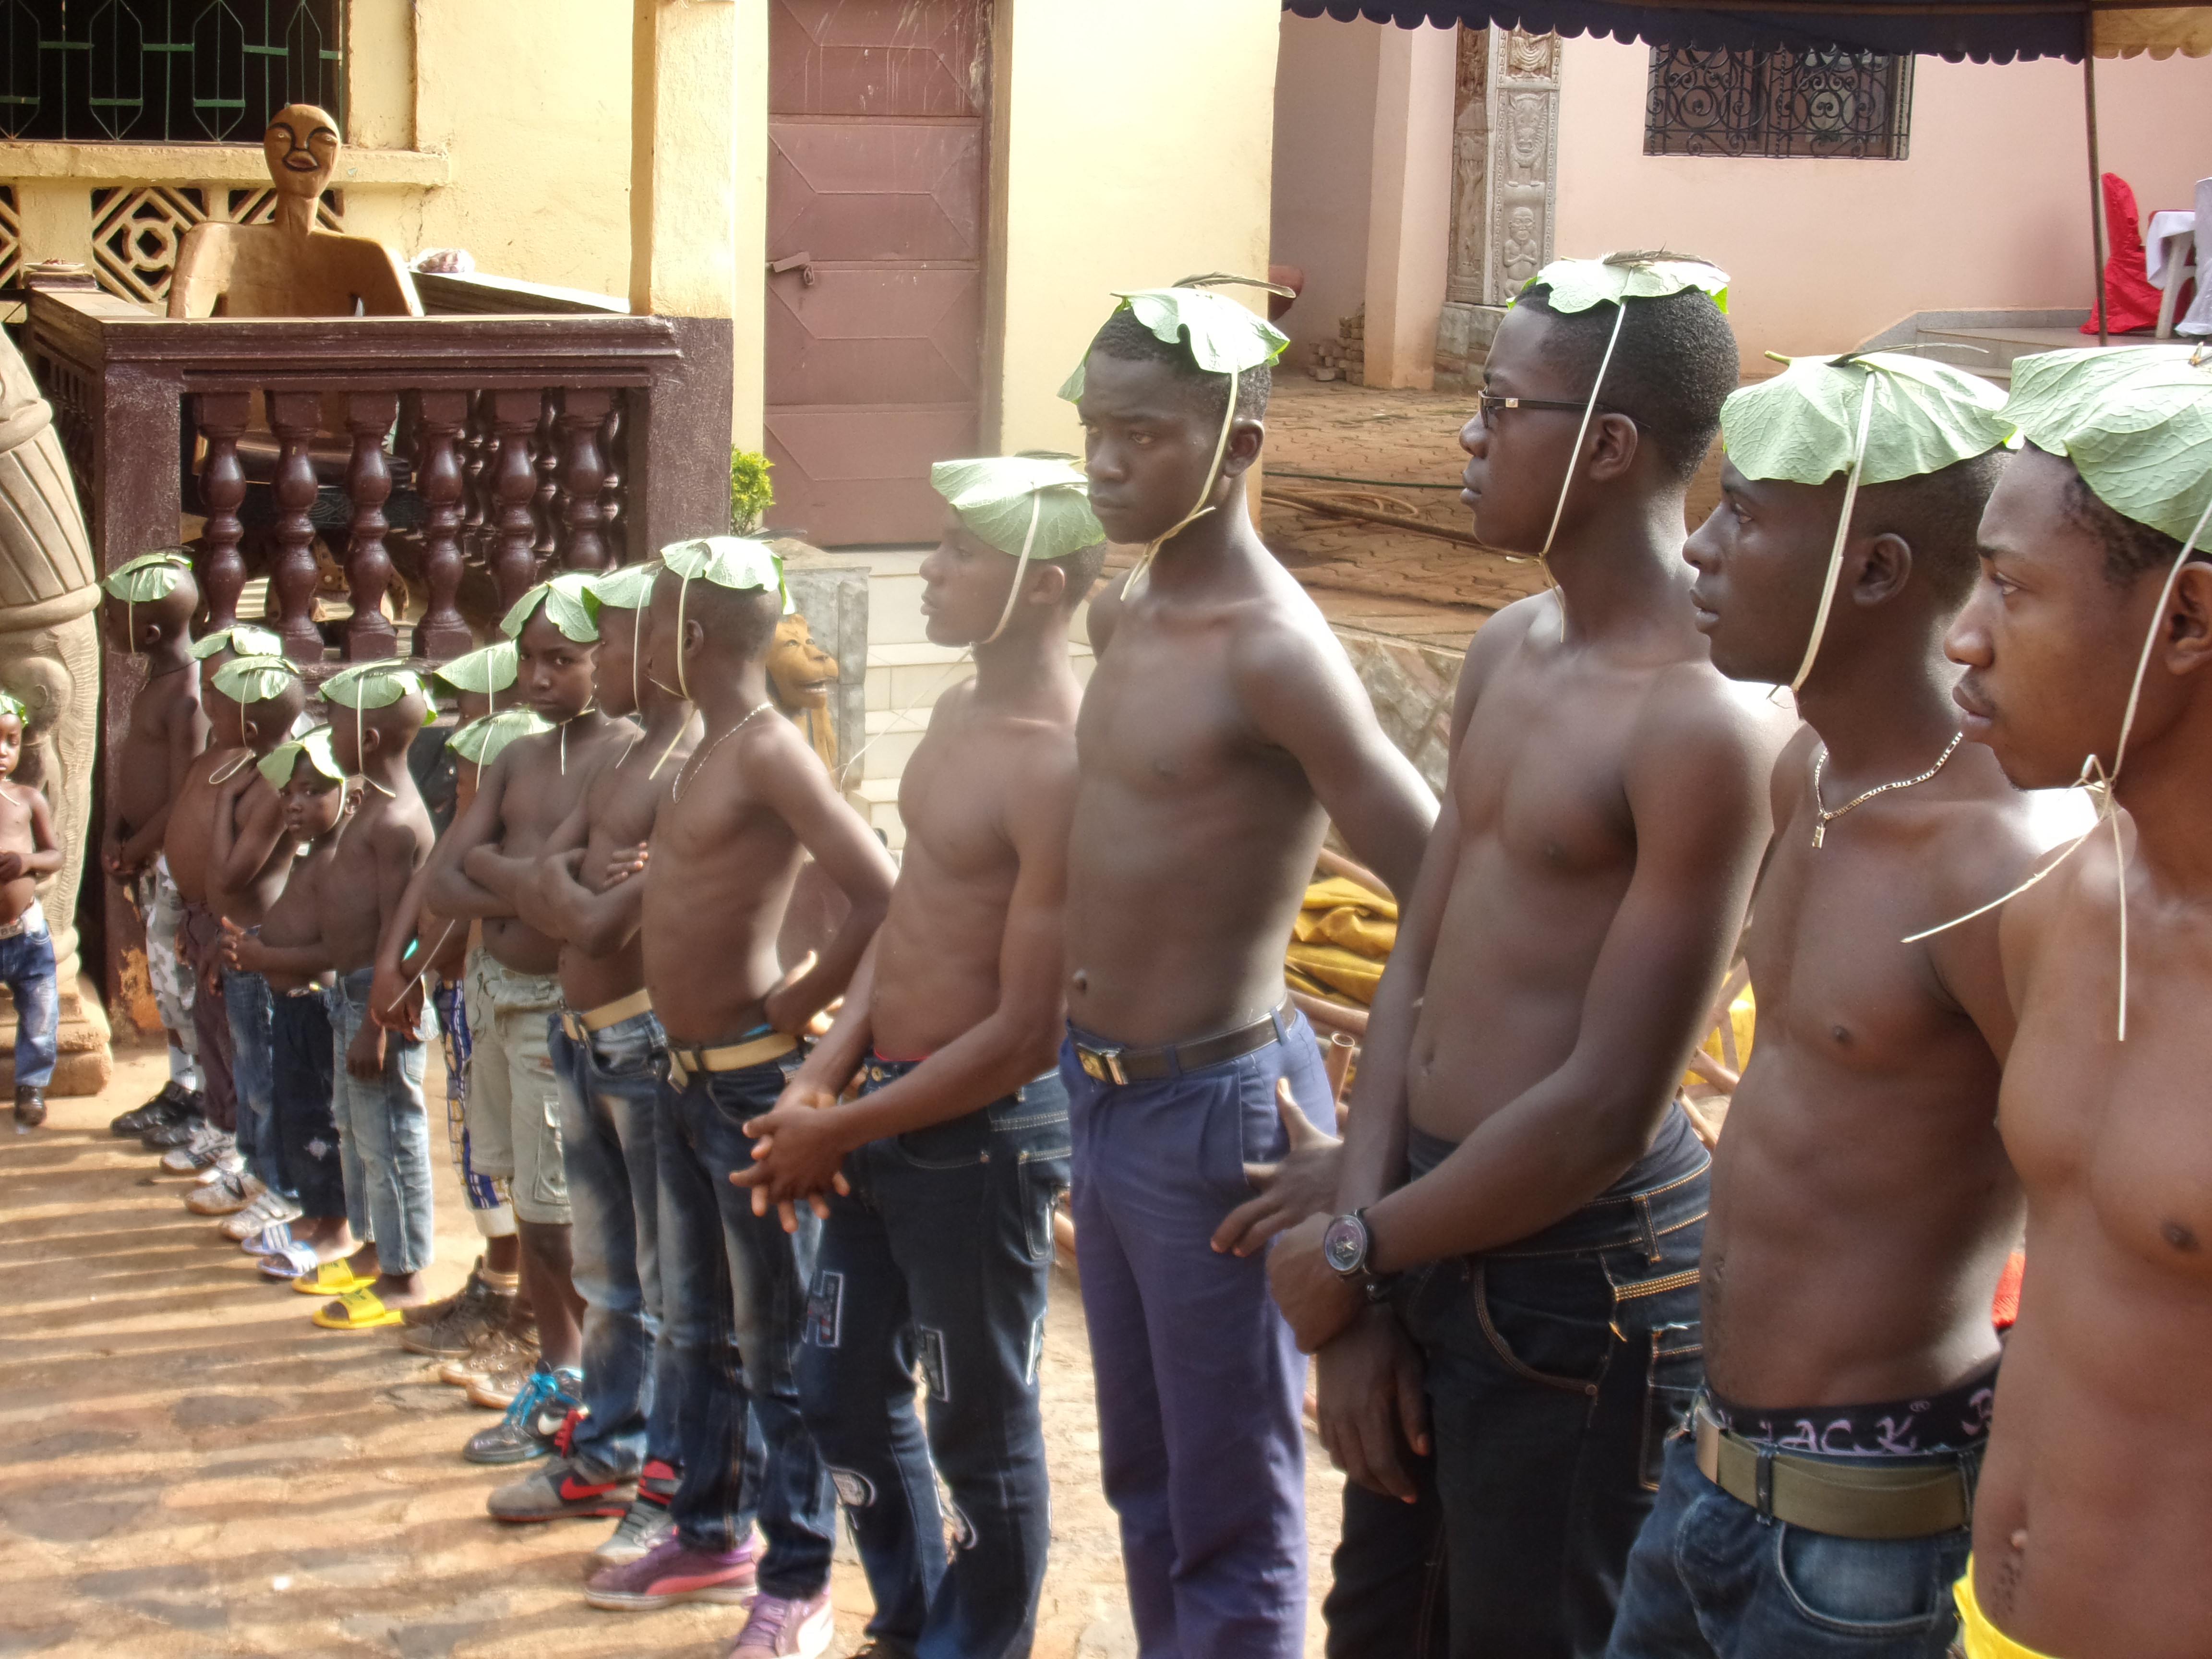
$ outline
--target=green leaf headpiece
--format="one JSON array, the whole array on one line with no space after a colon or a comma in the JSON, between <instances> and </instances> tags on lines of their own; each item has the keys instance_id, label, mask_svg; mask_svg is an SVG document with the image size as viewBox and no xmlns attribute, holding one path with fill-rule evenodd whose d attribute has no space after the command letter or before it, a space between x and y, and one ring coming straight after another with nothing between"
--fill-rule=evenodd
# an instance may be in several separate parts
<instances>
[{"instance_id":1,"label":"green leaf headpiece","mask_svg":"<svg viewBox=\"0 0 2212 1659\"><path fill-rule=\"evenodd\" d=\"M202 661L227 649L238 656L276 656L283 654L282 639L273 631L251 624L235 623L229 628L216 630L192 642L189 648L191 657Z\"/></svg>"},{"instance_id":2,"label":"green leaf headpiece","mask_svg":"<svg viewBox=\"0 0 2212 1659\"><path fill-rule=\"evenodd\" d=\"M509 639L516 639L542 602L547 618L564 637L574 642L587 643L598 641L597 613L599 602L592 590L593 574L582 571L565 571L528 589L501 619L501 629Z\"/></svg>"},{"instance_id":3,"label":"green leaf headpiece","mask_svg":"<svg viewBox=\"0 0 2212 1659\"><path fill-rule=\"evenodd\" d=\"M19 726L27 729L30 724L30 715L27 706L13 694L4 690L0 690L0 714L13 714L18 720Z\"/></svg>"},{"instance_id":4,"label":"green leaf headpiece","mask_svg":"<svg viewBox=\"0 0 2212 1659\"><path fill-rule=\"evenodd\" d=\"M518 678L518 647L512 640L502 639L433 667L432 676L460 690L489 696L514 686Z\"/></svg>"},{"instance_id":5,"label":"green leaf headpiece","mask_svg":"<svg viewBox=\"0 0 2212 1659\"><path fill-rule=\"evenodd\" d=\"M428 703L428 693L419 672L409 665L405 659L398 658L353 665L331 676L320 688L320 696L331 702L359 712L392 705L410 695L422 696ZM426 708L423 724L427 725L435 719L434 710Z\"/></svg>"},{"instance_id":6,"label":"green leaf headpiece","mask_svg":"<svg viewBox=\"0 0 2212 1659\"><path fill-rule=\"evenodd\" d=\"M1721 413L1723 440L1729 460L1745 477L1817 485L1851 469L1863 401L1871 395L1873 406L1859 477L1863 485L1876 485L1929 474L2001 447L2011 434L2001 414L2005 395L1991 381L1957 368L1905 353L1870 353L1786 359L1784 372L1729 395Z\"/></svg>"},{"instance_id":7,"label":"green leaf headpiece","mask_svg":"<svg viewBox=\"0 0 2212 1659\"><path fill-rule=\"evenodd\" d=\"M780 594L784 614L795 610L785 580L782 560L763 542L755 538L717 535L672 544L661 550L665 566L686 582L697 578L732 590L774 590Z\"/></svg>"},{"instance_id":8,"label":"green leaf headpiece","mask_svg":"<svg viewBox=\"0 0 2212 1659\"><path fill-rule=\"evenodd\" d=\"M220 668L212 678L215 689L244 705L276 698L300 678L296 667L287 659L276 655L236 656Z\"/></svg>"},{"instance_id":9,"label":"green leaf headpiece","mask_svg":"<svg viewBox=\"0 0 2212 1659\"><path fill-rule=\"evenodd\" d=\"M1290 338L1245 305L1207 288L1175 287L1115 293L1117 311L1127 308L1162 342L1174 345L1188 337L1188 349L1198 368L1213 374L1237 374L1277 362ZM1072 403L1082 398L1085 384L1085 362L1079 362L1058 393Z\"/></svg>"},{"instance_id":10,"label":"green leaf headpiece","mask_svg":"<svg viewBox=\"0 0 2212 1659\"><path fill-rule=\"evenodd\" d=\"M2112 349L2063 349L2017 358L2004 414L2036 447L2069 458L2092 493L2114 511L2185 543L2198 530L2212 504L2212 353L2197 361L2188 346L2148 345ZM2198 533L2201 550L2212 537Z\"/></svg>"},{"instance_id":11,"label":"green leaf headpiece","mask_svg":"<svg viewBox=\"0 0 2212 1659\"><path fill-rule=\"evenodd\" d=\"M592 592L600 605L641 611L649 606L654 580L663 566L657 561L624 565L600 574L592 579Z\"/></svg>"},{"instance_id":12,"label":"green leaf headpiece","mask_svg":"<svg viewBox=\"0 0 2212 1659\"><path fill-rule=\"evenodd\" d=\"M931 469L931 483L973 534L1005 554L1052 562L1106 540L1105 532L1087 505L1088 477L1074 466L1059 460L1012 456L938 461Z\"/></svg>"},{"instance_id":13,"label":"green leaf headpiece","mask_svg":"<svg viewBox=\"0 0 2212 1659\"><path fill-rule=\"evenodd\" d=\"M1725 312L1729 279L1728 275L1705 261L1661 252L1615 252L1599 258L1561 258L1544 266L1522 286L1522 293L1538 287L1546 288L1550 309L1572 314L1606 303L1618 304L1629 299L1663 297L1693 289L1705 293Z\"/></svg>"},{"instance_id":14,"label":"green leaf headpiece","mask_svg":"<svg viewBox=\"0 0 2212 1659\"><path fill-rule=\"evenodd\" d=\"M164 548L141 554L103 578L100 586L108 595L131 604L147 603L160 599L173 591L182 575L190 573L191 567L189 553L182 548Z\"/></svg>"},{"instance_id":15,"label":"green leaf headpiece","mask_svg":"<svg viewBox=\"0 0 2212 1659\"><path fill-rule=\"evenodd\" d=\"M289 782L298 761L304 757L316 771L332 780L343 782L344 775L335 758L331 745L331 730L327 725L313 727L300 738L280 744L256 762L257 768L271 788L281 791Z\"/></svg>"},{"instance_id":16,"label":"green leaf headpiece","mask_svg":"<svg viewBox=\"0 0 2212 1659\"><path fill-rule=\"evenodd\" d=\"M482 767L489 766L508 744L519 738L554 730L553 723L530 708L516 708L494 713L458 726L447 739L447 747L455 754Z\"/></svg>"}]
</instances>

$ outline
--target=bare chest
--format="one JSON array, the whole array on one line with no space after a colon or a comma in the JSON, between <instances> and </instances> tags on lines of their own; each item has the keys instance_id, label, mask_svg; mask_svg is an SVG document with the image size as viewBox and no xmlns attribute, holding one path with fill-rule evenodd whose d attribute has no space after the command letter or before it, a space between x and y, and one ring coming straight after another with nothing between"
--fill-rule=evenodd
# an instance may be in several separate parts
<instances>
[{"instance_id":1,"label":"bare chest","mask_svg":"<svg viewBox=\"0 0 2212 1659\"><path fill-rule=\"evenodd\" d=\"M531 755L509 777L501 799L501 848L509 854L528 852L542 845L582 799L588 781L576 756L568 756L565 768L557 748L550 747Z\"/></svg>"},{"instance_id":2,"label":"bare chest","mask_svg":"<svg viewBox=\"0 0 2212 1659\"><path fill-rule=\"evenodd\" d=\"M933 870L956 878L983 878L1016 867L1015 854L1004 830L1009 768L974 741L975 732L948 734L934 732L920 744L901 778L900 811L908 836L908 857L919 853Z\"/></svg>"},{"instance_id":3,"label":"bare chest","mask_svg":"<svg viewBox=\"0 0 2212 1659\"><path fill-rule=\"evenodd\" d=\"M1087 686L1077 730L1079 757L1085 780L1108 779L1129 791L1169 797L1218 783L1251 763L1255 748L1229 677L1225 630L1190 627L1168 631L1133 617L1120 626Z\"/></svg>"},{"instance_id":4,"label":"bare chest","mask_svg":"<svg viewBox=\"0 0 2212 1659\"><path fill-rule=\"evenodd\" d=\"M1463 834L1472 842L1493 845L1518 869L1559 876L1598 873L1633 865L1635 837L1623 782L1627 734L1637 712L1634 700L1538 671L1495 677L1478 702L1454 762L1451 787Z\"/></svg>"}]
</instances>

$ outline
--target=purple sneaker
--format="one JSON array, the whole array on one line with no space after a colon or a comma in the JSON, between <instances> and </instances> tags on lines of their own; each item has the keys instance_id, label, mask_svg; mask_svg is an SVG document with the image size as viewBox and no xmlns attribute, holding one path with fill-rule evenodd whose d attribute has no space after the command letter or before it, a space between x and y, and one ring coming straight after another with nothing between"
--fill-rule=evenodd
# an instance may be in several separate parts
<instances>
[{"instance_id":1,"label":"purple sneaker","mask_svg":"<svg viewBox=\"0 0 2212 1659\"><path fill-rule=\"evenodd\" d=\"M728 1553L696 1549L672 1534L637 1559L598 1571L586 1582L586 1600L592 1607L617 1611L648 1610L689 1601L741 1605L754 1598L757 1549L750 1536Z\"/></svg>"},{"instance_id":2,"label":"purple sneaker","mask_svg":"<svg viewBox=\"0 0 2212 1659\"><path fill-rule=\"evenodd\" d=\"M747 1624L726 1659L816 1659L826 1651L834 1634L831 1598L827 1586L810 1598L789 1599L763 1594L753 1599Z\"/></svg>"}]
</instances>

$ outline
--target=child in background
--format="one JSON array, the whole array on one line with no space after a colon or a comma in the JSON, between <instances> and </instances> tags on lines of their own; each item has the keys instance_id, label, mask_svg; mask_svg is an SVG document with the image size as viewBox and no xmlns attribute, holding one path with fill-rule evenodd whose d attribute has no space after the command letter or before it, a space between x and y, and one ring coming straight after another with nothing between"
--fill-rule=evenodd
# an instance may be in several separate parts
<instances>
[{"instance_id":1,"label":"child in background","mask_svg":"<svg viewBox=\"0 0 2212 1659\"><path fill-rule=\"evenodd\" d=\"M63 859L47 802L38 790L10 781L0 783L0 979L12 997L18 1023L15 1052L15 1116L19 1133L40 1126L47 1115L42 1091L51 1079L56 1060L58 1005L52 939L35 890L36 878L58 871ZM14 696L0 691L0 778L12 778L22 745L27 711Z\"/></svg>"},{"instance_id":2,"label":"child in background","mask_svg":"<svg viewBox=\"0 0 2212 1659\"><path fill-rule=\"evenodd\" d=\"M112 1121L110 1132L121 1138L143 1137L149 1151L183 1144L200 1125L204 1113L192 1016L192 978L179 961L176 946L182 903L162 852L167 812L208 733L188 651L190 622L200 598L183 549L162 549L136 557L103 580L103 617L106 646L118 654L146 658L148 676L131 700L100 854L103 871L129 889L143 925L149 986L167 1036L170 1078L154 1098Z\"/></svg>"},{"instance_id":3,"label":"child in background","mask_svg":"<svg viewBox=\"0 0 2212 1659\"><path fill-rule=\"evenodd\" d=\"M343 1178L348 1164L335 1116L331 960L321 939L320 887L351 817L355 797L332 751L331 730L325 726L279 746L256 763L260 775L278 792L286 836L304 845L284 888L257 928L226 922L225 956L233 970L262 975L270 992L274 1147L282 1188L294 1193L298 1212L240 1237L242 1249L259 1257L264 1275L287 1280L315 1273L325 1262L338 1261L358 1249L354 1226L367 1230L363 1182Z\"/></svg>"}]
</instances>

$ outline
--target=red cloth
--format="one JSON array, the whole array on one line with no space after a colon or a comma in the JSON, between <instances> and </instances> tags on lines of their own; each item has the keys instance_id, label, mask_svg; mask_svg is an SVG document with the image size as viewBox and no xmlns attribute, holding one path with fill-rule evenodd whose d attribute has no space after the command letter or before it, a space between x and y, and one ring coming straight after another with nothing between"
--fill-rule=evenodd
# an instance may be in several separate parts
<instances>
[{"instance_id":1,"label":"red cloth","mask_svg":"<svg viewBox=\"0 0 2212 1659\"><path fill-rule=\"evenodd\" d=\"M1992 1317L1996 1328L2001 1331L2009 1328L2017 1320L2025 1264L2024 1252L2014 1250L2009 1256L1993 1299Z\"/></svg>"},{"instance_id":2,"label":"red cloth","mask_svg":"<svg viewBox=\"0 0 2212 1659\"><path fill-rule=\"evenodd\" d=\"M2110 307L2110 334L2154 330L2163 295L2145 276L2145 252L2136 198L2131 187L2118 174L2108 173L2102 175L2107 245L2103 298ZM2088 335L2099 332L2098 313L2094 307L2081 330Z\"/></svg>"}]
</instances>

